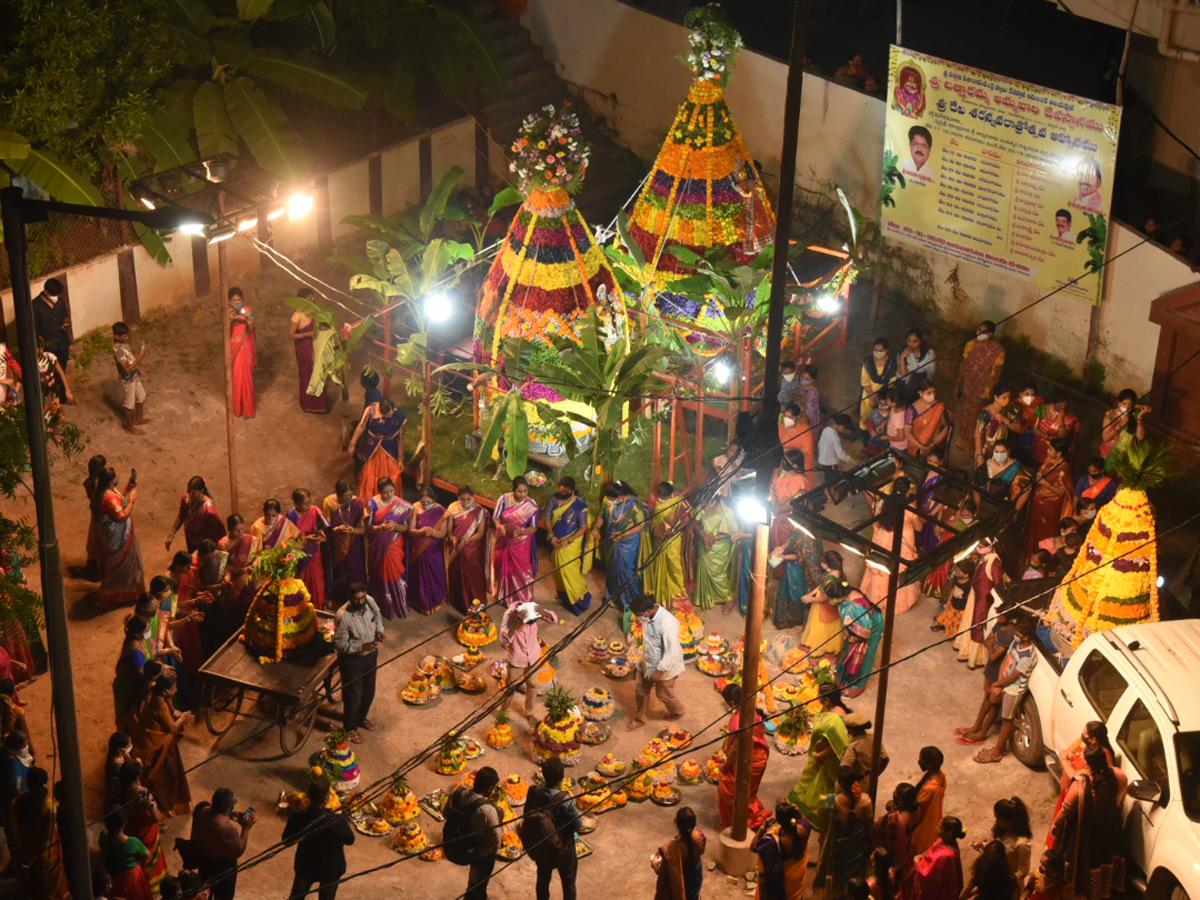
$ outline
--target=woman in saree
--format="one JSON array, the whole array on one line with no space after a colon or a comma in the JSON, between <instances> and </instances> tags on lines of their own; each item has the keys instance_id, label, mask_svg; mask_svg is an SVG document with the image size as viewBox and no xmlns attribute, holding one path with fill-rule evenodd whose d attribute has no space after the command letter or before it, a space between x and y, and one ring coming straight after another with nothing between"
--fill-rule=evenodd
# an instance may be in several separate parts
<instances>
[{"instance_id":1,"label":"woman in saree","mask_svg":"<svg viewBox=\"0 0 1200 900\"><path fill-rule=\"evenodd\" d=\"M1066 874L1079 896L1094 900L1104 900L1125 890L1125 850L1122 823L1121 785L1108 761L1104 748L1097 747L1085 753L1087 772L1080 772L1076 777L1051 825L1049 837L1066 862Z\"/></svg>"},{"instance_id":2,"label":"woman in saree","mask_svg":"<svg viewBox=\"0 0 1200 900\"><path fill-rule=\"evenodd\" d=\"M703 611L731 603L734 597L734 587L732 576L733 540L739 531L734 517L721 495L714 493L695 522L697 564L696 571L695 605Z\"/></svg>"},{"instance_id":3,"label":"woman in saree","mask_svg":"<svg viewBox=\"0 0 1200 900\"><path fill-rule=\"evenodd\" d=\"M1051 442L1062 439L1065 443L1062 453L1068 459L1072 456L1081 426L1078 417L1068 410L1065 399L1058 397L1051 397L1036 409L1034 422L1031 429L1033 458L1039 465L1045 461Z\"/></svg>"},{"instance_id":4,"label":"woman in saree","mask_svg":"<svg viewBox=\"0 0 1200 900\"><path fill-rule=\"evenodd\" d=\"M123 764L119 771L119 803L127 817L126 834L141 841L148 851L148 855L141 863L152 893L157 896L160 892L160 886L169 873L162 842L157 807L150 792L141 784L143 767L141 762L134 760Z\"/></svg>"},{"instance_id":5,"label":"woman in saree","mask_svg":"<svg viewBox=\"0 0 1200 900\"><path fill-rule=\"evenodd\" d=\"M742 690L738 684L727 684L722 691L722 697L731 714L722 750L726 758L721 767L721 778L717 786L719 813L723 829L731 826L733 819L734 798L737 782L738 740L741 721ZM758 799L758 791L770 754L765 727L760 715L755 709L754 718L750 773L749 826L756 829L769 818L770 812Z\"/></svg>"},{"instance_id":6,"label":"woman in saree","mask_svg":"<svg viewBox=\"0 0 1200 900\"><path fill-rule=\"evenodd\" d=\"M540 511L536 503L529 496L529 487L525 478L518 476L512 480L512 491L501 495L494 508L495 536L492 556L494 571L493 583L498 597L508 608L520 603L533 601L533 584L537 574L538 555L535 535Z\"/></svg>"},{"instance_id":7,"label":"woman in saree","mask_svg":"<svg viewBox=\"0 0 1200 900\"><path fill-rule=\"evenodd\" d=\"M658 848L651 858L651 865L657 875L654 900L700 900L704 871L702 861L707 842L706 835L696 827L696 815L690 807L681 807L677 812L674 819L676 834L671 840Z\"/></svg>"},{"instance_id":8,"label":"woman in saree","mask_svg":"<svg viewBox=\"0 0 1200 900\"><path fill-rule=\"evenodd\" d=\"M959 818L947 816L940 820L936 839L928 849L918 857L902 887L902 900L958 900L964 888L964 880L961 857L958 842L967 836Z\"/></svg>"},{"instance_id":9,"label":"woman in saree","mask_svg":"<svg viewBox=\"0 0 1200 900\"><path fill-rule=\"evenodd\" d=\"M796 806L816 831L823 831L827 825L829 799L836 787L836 777L840 759L849 743L849 736L841 714L849 712L842 703L841 693L834 684L820 685L818 696L821 709L813 718L809 752L803 771L787 799Z\"/></svg>"},{"instance_id":10,"label":"woman in saree","mask_svg":"<svg viewBox=\"0 0 1200 900\"><path fill-rule=\"evenodd\" d=\"M785 454L789 451L798 451L803 465L801 471L811 471L816 465L815 441L818 430L809 420L806 414L797 403L790 403L782 410L779 426L779 439Z\"/></svg>"},{"instance_id":11,"label":"woman in saree","mask_svg":"<svg viewBox=\"0 0 1200 900\"><path fill-rule=\"evenodd\" d=\"M138 616L131 616L125 623L124 635L116 664L112 686L114 705L114 720L118 729L124 729L132 712L131 704L136 689L141 680L143 671L147 661L145 643L150 626L148 621Z\"/></svg>"},{"instance_id":12,"label":"woman in saree","mask_svg":"<svg viewBox=\"0 0 1200 900\"><path fill-rule=\"evenodd\" d=\"M551 556L554 567L554 580L558 598L574 615L580 615L590 607L591 597L585 577L592 566L587 540L590 529L590 516L586 501L578 495L575 480L568 475L559 480L558 489L546 506L542 514L542 525L550 533Z\"/></svg>"},{"instance_id":13,"label":"woman in saree","mask_svg":"<svg viewBox=\"0 0 1200 900\"><path fill-rule=\"evenodd\" d=\"M99 543L96 533L95 524L89 515L89 527L86 541L87 563L87 572L89 579L93 579L100 572L103 550ZM106 456L100 455L93 455L88 462L88 475L82 484L90 509L95 495L100 474L107 466Z\"/></svg>"},{"instance_id":14,"label":"woman in saree","mask_svg":"<svg viewBox=\"0 0 1200 900\"><path fill-rule=\"evenodd\" d=\"M329 400L324 393L316 396L307 393L314 367L314 349L313 344L314 318L297 309L291 316L289 324L289 337L292 341L299 374L299 404L302 411L321 414L329 413L330 408ZM316 297L315 292L310 288L299 289L297 296L314 303Z\"/></svg>"},{"instance_id":15,"label":"woman in saree","mask_svg":"<svg viewBox=\"0 0 1200 900\"><path fill-rule=\"evenodd\" d=\"M997 442L1008 442L1014 419L1018 411L1011 403L1012 392L1007 387L999 386L995 390L992 400L978 412L974 420L974 443L975 461L976 467L990 456Z\"/></svg>"},{"instance_id":16,"label":"woman in saree","mask_svg":"<svg viewBox=\"0 0 1200 900\"><path fill-rule=\"evenodd\" d=\"M990 456L974 472L972 478L974 498L977 508L981 500L981 493L986 492L1002 500L1011 500L1019 513L1029 500L1030 493L1028 489L1030 478L1028 471L1011 456L1008 441L1001 440L994 443Z\"/></svg>"},{"instance_id":17,"label":"woman in saree","mask_svg":"<svg viewBox=\"0 0 1200 900\"><path fill-rule=\"evenodd\" d=\"M877 337L873 345L872 354L864 359L861 366L860 381L862 392L859 408L859 427L865 430L868 418L876 406L878 393L893 383L898 377L898 362L890 350L890 342L884 337Z\"/></svg>"},{"instance_id":18,"label":"woman in saree","mask_svg":"<svg viewBox=\"0 0 1200 900\"><path fill-rule=\"evenodd\" d=\"M445 542L450 530L450 521L447 509L437 502L433 486L426 485L420 489L418 500L413 506L409 527L408 594L412 607L422 614L430 615L445 603L447 592Z\"/></svg>"},{"instance_id":19,"label":"woman in saree","mask_svg":"<svg viewBox=\"0 0 1200 900\"><path fill-rule=\"evenodd\" d=\"M943 402L937 400L936 389L931 381L924 381L917 384L917 399L908 405L905 418L908 441L908 453L920 457L936 451L942 452L951 432L952 419L948 408Z\"/></svg>"},{"instance_id":20,"label":"woman in saree","mask_svg":"<svg viewBox=\"0 0 1200 900\"><path fill-rule=\"evenodd\" d=\"M929 849L937 838L942 819L947 780L943 771L944 755L940 749L934 746L925 746L919 751L918 762L922 775L916 785L917 793L917 807L911 839L911 846L914 854L919 855Z\"/></svg>"},{"instance_id":21,"label":"woman in saree","mask_svg":"<svg viewBox=\"0 0 1200 900\"><path fill-rule=\"evenodd\" d=\"M821 570L819 553L816 542L791 523L786 515L777 515L772 526L771 551L772 569L768 571L778 578L772 608L772 621L778 629L802 628L806 625L811 607L803 599L809 592L809 584L815 584Z\"/></svg>"},{"instance_id":22,"label":"woman in saree","mask_svg":"<svg viewBox=\"0 0 1200 900\"><path fill-rule=\"evenodd\" d=\"M179 510L166 542L166 550L170 551L175 537L181 526L184 531L187 552L191 553L195 552L203 540L219 541L226 534L225 521L217 509L208 491L205 479L198 475L190 478L185 493L180 501Z\"/></svg>"},{"instance_id":23,"label":"woman in saree","mask_svg":"<svg viewBox=\"0 0 1200 900\"><path fill-rule=\"evenodd\" d=\"M964 348L963 357L956 378L956 395L959 401L954 417L962 429L970 427L976 420L982 407L993 398L993 390L999 380L1005 360L1004 346L995 338L995 323L985 319L979 326L975 339L968 341ZM966 448L968 439L967 433L962 431L958 439L959 445Z\"/></svg>"},{"instance_id":24,"label":"woman in saree","mask_svg":"<svg viewBox=\"0 0 1200 900\"><path fill-rule=\"evenodd\" d=\"M867 565L860 583L860 589L876 606L883 608L887 604L889 575L886 570ZM918 557L916 531L920 523L917 515L910 510L905 512L901 538L901 573ZM896 613L904 613L913 607L920 598L920 584L915 582L899 588L896 594ZM891 549L893 545L894 529L885 526L882 520L875 523L871 540L875 545ZM882 511L885 497L881 494L875 496L872 503L873 515L878 516ZM890 491L890 487L885 487L884 491Z\"/></svg>"},{"instance_id":25,"label":"woman in saree","mask_svg":"<svg viewBox=\"0 0 1200 900\"><path fill-rule=\"evenodd\" d=\"M105 896L114 900L152 900L153 895L150 889L149 882L142 864L149 856L148 848L138 839L127 834L127 814L119 807L104 814L104 828L99 835L99 849L105 868L111 879L111 884Z\"/></svg>"},{"instance_id":26,"label":"woman in saree","mask_svg":"<svg viewBox=\"0 0 1200 900\"><path fill-rule=\"evenodd\" d=\"M487 594L487 574L490 568L486 561L488 511L476 501L473 487L464 484L459 488L458 499L447 508L451 521L448 594L451 605L460 613L467 615L474 600L484 600Z\"/></svg>"},{"instance_id":27,"label":"woman in saree","mask_svg":"<svg viewBox=\"0 0 1200 900\"><path fill-rule=\"evenodd\" d=\"M627 609L630 601L642 591L642 585L638 566L643 554L643 537L647 519L646 510L632 488L624 482L615 481L604 485L604 508L600 519L598 536L593 533L606 567L606 594L622 613Z\"/></svg>"},{"instance_id":28,"label":"woman in saree","mask_svg":"<svg viewBox=\"0 0 1200 900\"><path fill-rule=\"evenodd\" d=\"M832 799L828 828L822 846L821 859L816 876L816 884L824 883L824 897L833 900L846 896L846 884L852 879L861 879L865 877L872 848L873 805L869 795L860 788L860 776L853 768L842 768L837 775L838 792Z\"/></svg>"},{"instance_id":29,"label":"woman in saree","mask_svg":"<svg viewBox=\"0 0 1200 900\"><path fill-rule=\"evenodd\" d=\"M404 533L408 530L413 507L397 495L395 484L390 477L383 477L377 484L378 493L368 501L366 531L369 547L368 569L370 594L376 601L383 616L389 619L406 616L408 611L407 592L405 573L407 568Z\"/></svg>"},{"instance_id":30,"label":"woman in saree","mask_svg":"<svg viewBox=\"0 0 1200 900\"><path fill-rule=\"evenodd\" d=\"M296 567L296 574L303 582L308 590L314 607L318 610L324 609L326 600L326 584L332 580L331 560L325 546L329 536L329 523L319 506L313 503L311 494L306 488L297 488L292 493L293 508L287 514L287 518L295 527L304 542L302 551L306 556Z\"/></svg>"},{"instance_id":31,"label":"woman in saree","mask_svg":"<svg viewBox=\"0 0 1200 900\"><path fill-rule=\"evenodd\" d=\"M804 900L808 865L807 846L812 828L793 804L781 801L776 806L773 816L769 816L758 829L752 842L752 848L757 857L758 878L755 900Z\"/></svg>"},{"instance_id":32,"label":"woman in saree","mask_svg":"<svg viewBox=\"0 0 1200 900\"><path fill-rule=\"evenodd\" d=\"M292 542L300 537L299 529L282 513L280 501L272 498L264 502L262 516L251 525L251 532L259 541L260 550L269 550Z\"/></svg>"},{"instance_id":33,"label":"woman in saree","mask_svg":"<svg viewBox=\"0 0 1200 900\"><path fill-rule=\"evenodd\" d=\"M256 413L256 395L253 375L257 365L256 335L252 309L244 300L242 289L233 286L228 292L230 325L231 374L234 416L252 419Z\"/></svg>"},{"instance_id":34,"label":"woman in saree","mask_svg":"<svg viewBox=\"0 0 1200 900\"><path fill-rule=\"evenodd\" d=\"M923 483L917 493L917 502L918 518L916 539L919 552L924 553L934 550L952 534L953 522L946 522L952 511L940 500L939 487L945 479L944 467L944 457L941 451L933 450L927 456L927 461L930 465ZM928 596L940 596L949 574L952 563L948 561L928 575L922 584L921 591ZM941 613L940 608L934 619Z\"/></svg>"},{"instance_id":35,"label":"woman in saree","mask_svg":"<svg viewBox=\"0 0 1200 900\"><path fill-rule=\"evenodd\" d=\"M130 721L127 732L133 744L135 754L144 764L143 780L152 793L159 808L168 815L184 815L191 810L191 795L179 746L179 741L192 718L191 714L177 712L173 704L177 685L175 678L170 675L162 675L155 680L152 688L138 707Z\"/></svg>"},{"instance_id":36,"label":"woman in saree","mask_svg":"<svg viewBox=\"0 0 1200 900\"><path fill-rule=\"evenodd\" d=\"M882 610L868 599L860 590L841 582L835 582L828 587L827 597L838 602L838 608L845 634L845 645L837 665L837 677L846 697L851 698L858 696L864 691L874 668L875 656L883 635L884 617Z\"/></svg>"},{"instance_id":37,"label":"woman in saree","mask_svg":"<svg viewBox=\"0 0 1200 900\"><path fill-rule=\"evenodd\" d=\"M674 601L688 598L685 576L684 557L685 535L690 528L690 506L682 495L676 493L673 484L663 480L656 489L657 501L651 517L650 530L652 545L654 553L649 562L647 576L647 593L654 594L657 603L670 610Z\"/></svg>"},{"instance_id":38,"label":"woman in saree","mask_svg":"<svg viewBox=\"0 0 1200 900\"><path fill-rule=\"evenodd\" d=\"M1075 510L1074 485L1067 460L1064 455L1066 448L1065 440L1057 439L1049 444L1046 458L1039 466L1029 503L1029 515L1026 525L1024 548L1024 557L1028 559L1044 540L1058 537L1061 520L1073 515Z\"/></svg>"},{"instance_id":39,"label":"woman in saree","mask_svg":"<svg viewBox=\"0 0 1200 900\"><path fill-rule=\"evenodd\" d=\"M1127 448L1134 439L1146 440L1145 414L1151 411L1149 406L1139 404L1136 392L1130 389L1124 389L1119 393L1117 406L1107 411L1104 416L1100 446L1100 455L1106 460L1114 450Z\"/></svg>"},{"instance_id":40,"label":"woman in saree","mask_svg":"<svg viewBox=\"0 0 1200 900\"><path fill-rule=\"evenodd\" d=\"M338 481L335 487L335 502L328 516L330 524L328 548L331 555L333 579L332 591L328 591L339 605L347 600L347 590L350 584L365 584L367 580L367 550L365 534L366 509L364 501L355 495L349 482L344 479Z\"/></svg>"},{"instance_id":41,"label":"woman in saree","mask_svg":"<svg viewBox=\"0 0 1200 900\"><path fill-rule=\"evenodd\" d=\"M132 475L123 493L116 488L116 471L109 466L101 474L93 501L92 516L99 542L103 549L100 587L92 596L93 602L105 609L132 604L145 590L145 577L139 544L131 515L139 493Z\"/></svg>"},{"instance_id":42,"label":"woman in saree","mask_svg":"<svg viewBox=\"0 0 1200 900\"><path fill-rule=\"evenodd\" d=\"M827 551L822 554L820 566L822 573L820 583L801 598L803 602L812 606L800 643L817 656L835 656L840 653L844 642L841 618L837 609L837 603L830 598L828 593L833 584L846 582L843 557L835 551Z\"/></svg>"},{"instance_id":43,"label":"woman in saree","mask_svg":"<svg viewBox=\"0 0 1200 900\"><path fill-rule=\"evenodd\" d=\"M251 581L251 572L260 548L260 540L246 529L243 516L233 513L226 519L227 534L218 543L218 549L227 553L224 582L225 598L224 606L231 623L244 623L254 593L254 586Z\"/></svg>"},{"instance_id":44,"label":"woman in saree","mask_svg":"<svg viewBox=\"0 0 1200 900\"><path fill-rule=\"evenodd\" d=\"M9 818L5 825L11 857L11 871L15 874L20 895L31 900L64 900L70 896L62 868L61 844L56 831L56 810L49 788L49 776L45 769L35 766L29 769L25 779L25 791L14 799L9 810ZM136 900L150 900L149 892ZM110 892L108 896L117 900L119 895Z\"/></svg>"},{"instance_id":45,"label":"woman in saree","mask_svg":"<svg viewBox=\"0 0 1200 900\"><path fill-rule=\"evenodd\" d=\"M366 408L348 446L352 451L360 473L359 496L367 496L377 487L379 480L386 477L398 484L403 471L403 433L406 419L403 411L397 408L391 400L385 399Z\"/></svg>"}]
</instances>

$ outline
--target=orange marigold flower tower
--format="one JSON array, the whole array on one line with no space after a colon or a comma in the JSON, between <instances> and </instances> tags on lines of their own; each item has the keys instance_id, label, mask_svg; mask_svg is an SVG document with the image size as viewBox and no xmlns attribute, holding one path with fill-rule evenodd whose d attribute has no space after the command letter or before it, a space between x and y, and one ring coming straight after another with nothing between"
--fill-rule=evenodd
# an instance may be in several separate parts
<instances>
[{"instance_id":1,"label":"orange marigold flower tower","mask_svg":"<svg viewBox=\"0 0 1200 900\"><path fill-rule=\"evenodd\" d=\"M681 58L692 70L694 79L659 152L653 169L632 211L629 226L630 237L638 244L654 277L657 310L670 318L701 325L722 315L712 302L705 304L670 292L670 283L694 272L669 251L674 245L702 254L713 248L724 248L738 262L748 262L773 241L776 220L752 157L723 96L733 63L743 44L740 36L714 7L696 7L689 12L684 22L691 28L689 52Z\"/></svg>"},{"instance_id":2,"label":"orange marigold flower tower","mask_svg":"<svg viewBox=\"0 0 1200 900\"><path fill-rule=\"evenodd\" d=\"M1154 510L1145 491L1164 482L1169 468L1169 455L1165 446L1136 440L1128 447L1109 456L1109 469L1121 478L1122 486L1112 500L1100 509L1072 566L1053 598L1047 616L1058 645L1077 647L1093 632L1158 620L1157 553Z\"/></svg>"}]
</instances>

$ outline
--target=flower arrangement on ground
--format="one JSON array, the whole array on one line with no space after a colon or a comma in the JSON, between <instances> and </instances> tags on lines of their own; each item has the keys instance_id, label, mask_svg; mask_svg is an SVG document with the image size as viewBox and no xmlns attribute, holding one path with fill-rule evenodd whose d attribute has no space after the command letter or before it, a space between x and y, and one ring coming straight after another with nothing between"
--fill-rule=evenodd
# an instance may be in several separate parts
<instances>
[{"instance_id":1,"label":"flower arrangement on ground","mask_svg":"<svg viewBox=\"0 0 1200 900\"><path fill-rule=\"evenodd\" d=\"M532 751L535 759L540 760L557 757L567 766L575 766L579 761L581 745L579 734L583 720L577 709L576 700L570 692L563 687L557 686L548 691L542 699L548 712L537 727L532 743Z\"/></svg>"}]
</instances>

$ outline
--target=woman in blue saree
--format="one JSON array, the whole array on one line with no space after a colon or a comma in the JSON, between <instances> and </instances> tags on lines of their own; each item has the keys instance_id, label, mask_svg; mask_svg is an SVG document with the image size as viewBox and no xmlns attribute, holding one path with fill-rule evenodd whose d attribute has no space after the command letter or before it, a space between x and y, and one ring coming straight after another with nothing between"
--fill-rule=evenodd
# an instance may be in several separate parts
<instances>
[{"instance_id":1,"label":"woman in blue saree","mask_svg":"<svg viewBox=\"0 0 1200 900\"><path fill-rule=\"evenodd\" d=\"M884 631L884 616L882 610L876 606L859 590L842 582L836 582L829 585L826 592L828 597L838 603L838 610L847 638L838 662L837 670L838 682L846 697L855 697L863 692L874 666L876 654Z\"/></svg>"},{"instance_id":2,"label":"woman in blue saree","mask_svg":"<svg viewBox=\"0 0 1200 900\"><path fill-rule=\"evenodd\" d=\"M349 444L360 472L359 497L370 497L376 489L380 479L389 478L396 484L400 484L403 467L403 433L405 422L405 412L396 408L391 400L385 399L366 408Z\"/></svg>"},{"instance_id":3,"label":"woman in blue saree","mask_svg":"<svg viewBox=\"0 0 1200 900\"><path fill-rule=\"evenodd\" d=\"M641 580L638 567L642 554L643 539L647 520L646 509L628 484L619 481L606 484L604 491L604 507L600 524L600 549L606 568L606 594L623 613L633 598L641 592Z\"/></svg>"},{"instance_id":4,"label":"woman in blue saree","mask_svg":"<svg viewBox=\"0 0 1200 900\"><path fill-rule=\"evenodd\" d=\"M590 520L587 503L577 492L575 480L567 475L560 480L559 487L542 512L543 524L550 532L552 548L551 558L554 564L554 577L558 598L573 614L580 615L590 607L591 597L586 577L591 565L587 544Z\"/></svg>"}]
</instances>

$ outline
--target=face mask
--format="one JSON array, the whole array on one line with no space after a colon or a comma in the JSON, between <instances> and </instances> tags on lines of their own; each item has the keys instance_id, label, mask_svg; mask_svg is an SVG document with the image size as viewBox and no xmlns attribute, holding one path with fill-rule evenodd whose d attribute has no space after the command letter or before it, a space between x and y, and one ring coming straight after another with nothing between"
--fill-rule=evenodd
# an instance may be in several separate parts
<instances>
[{"instance_id":1,"label":"face mask","mask_svg":"<svg viewBox=\"0 0 1200 900\"><path fill-rule=\"evenodd\" d=\"M1094 519L1096 515L1096 510L1085 510L1083 513L1083 517L1086 519Z\"/></svg>"},{"instance_id":2,"label":"face mask","mask_svg":"<svg viewBox=\"0 0 1200 900\"><path fill-rule=\"evenodd\" d=\"M883 359L887 357L889 351L883 350L873 350L873 356L877 359Z\"/></svg>"},{"instance_id":3,"label":"face mask","mask_svg":"<svg viewBox=\"0 0 1200 900\"><path fill-rule=\"evenodd\" d=\"M1125 406L1123 405L1119 407L1120 411L1124 414L1128 414L1132 410L1132 406Z\"/></svg>"},{"instance_id":4,"label":"face mask","mask_svg":"<svg viewBox=\"0 0 1200 900\"><path fill-rule=\"evenodd\" d=\"M969 525L971 523L975 521L975 517L971 516L967 516L963 515L965 516L960 516L960 521L965 524Z\"/></svg>"},{"instance_id":5,"label":"face mask","mask_svg":"<svg viewBox=\"0 0 1200 900\"><path fill-rule=\"evenodd\" d=\"M783 375L783 381L788 383L792 382L795 378L795 373L788 373Z\"/></svg>"},{"instance_id":6,"label":"face mask","mask_svg":"<svg viewBox=\"0 0 1200 900\"><path fill-rule=\"evenodd\" d=\"M147 629L143 635L143 640L150 640L152 636L152 629Z\"/></svg>"},{"instance_id":7,"label":"face mask","mask_svg":"<svg viewBox=\"0 0 1200 900\"><path fill-rule=\"evenodd\" d=\"M786 427L793 427L795 424L795 419L791 417L787 417L785 416L783 420Z\"/></svg>"},{"instance_id":8,"label":"face mask","mask_svg":"<svg viewBox=\"0 0 1200 900\"><path fill-rule=\"evenodd\" d=\"M933 403L936 399L936 394L932 393L927 394L922 394L921 396L924 401L928 403Z\"/></svg>"},{"instance_id":9,"label":"face mask","mask_svg":"<svg viewBox=\"0 0 1200 900\"><path fill-rule=\"evenodd\" d=\"M1007 461L1010 455L1007 452L997 451L992 454L992 460L998 463L1003 463Z\"/></svg>"},{"instance_id":10,"label":"face mask","mask_svg":"<svg viewBox=\"0 0 1200 900\"><path fill-rule=\"evenodd\" d=\"M809 385L813 384L813 380L808 377L801 377L800 381L802 385Z\"/></svg>"},{"instance_id":11,"label":"face mask","mask_svg":"<svg viewBox=\"0 0 1200 900\"><path fill-rule=\"evenodd\" d=\"M991 336L990 333L985 332L977 334L977 341L983 342L989 340Z\"/></svg>"},{"instance_id":12,"label":"face mask","mask_svg":"<svg viewBox=\"0 0 1200 900\"><path fill-rule=\"evenodd\" d=\"M572 494L566 493L559 493L557 497L561 500L569 500Z\"/></svg>"},{"instance_id":13,"label":"face mask","mask_svg":"<svg viewBox=\"0 0 1200 900\"><path fill-rule=\"evenodd\" d=\"M1022 403L1027 406L1031 406L1035 399L1035 397L1022 395L1021 400Z\"/></svg>"},{"instance_id":14,"label":"face mask","mask_svg":"<svg viewBox=\"0 0 1200 900\"><path fill-rule=\"evenodd\" d=\"M34 758L28 749L22 751L20 755L17 758L21 763L27 767L32 767L34 764Z\"/></svg>"}]
</instances>

